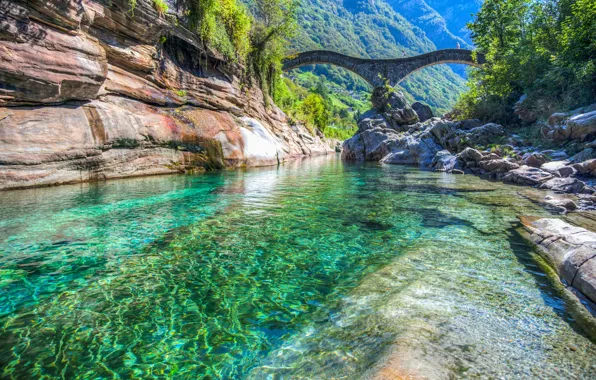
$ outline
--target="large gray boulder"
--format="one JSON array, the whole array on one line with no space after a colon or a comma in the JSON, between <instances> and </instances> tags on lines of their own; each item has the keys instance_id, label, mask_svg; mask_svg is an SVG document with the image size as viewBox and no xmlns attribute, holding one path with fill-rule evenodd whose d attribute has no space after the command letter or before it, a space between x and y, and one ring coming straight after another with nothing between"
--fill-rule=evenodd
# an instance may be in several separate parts
<instances>
[{"instance_id":1,"label":"large gray boulder","mask_svg":"<svg viewBox=\"0 0 596 380\"><path fill-rule=\"evenodd\" d=\"M343 143L342 158L347 160L368 161L379 161L392 164L413 164L428 167L438 151L442 149L429 131L430 126L422 124L412 128L406 132L397 130L389 121L386 113L382 115L376 111L366 113L359 123L359 130L357 134Z\"/></svg>"},{"instance_id":2,"label":"large gray boulder","mask_svg":"<svg viewBox=\"0 0 596 380\"><path fill-rule=\"evenodd\" d=\"M587 148L576 154L572 157L572 161L577 163L592 159L592 158L596 158L596 149L589 147L591 148Z\"/></svg>"},{"instance_id":3,"label":"large gray boulder","mask_svg":"<svg viewBox=\"0 0 596 380\"><path fill-rule=\"evenodd\" d=\"M593 160L590 160L579 163L574 164L573 166L577 171L578 173L583 174L596 173L596 159L591 159Z\"/></svg>"},{"instance_id":4,"label":"large gray boulder","mask_svg":"<svg viewBox=\"0 0 596 380\"><path fill-rule=\"evenodd\" d=\"M390 153L381 160L381 162L389 164L411 164L426 167L430 166L435 155L441 148L429 135L418 137L410 135L406 135L399 138L392 140L390 144Z\"/></svg>"},{"instance_id":5,"label":"large gray boulder","mask_svg":"<svg viewBox=\"0 0 596 380\"><path fill-rule=\"evenodd\" d=\"M458 158L447 150L438 151L432 161L430 166L437 171L442 171L449 172L454 169L461 169L461 165L458 164Z\"/></svg>"},{"instance_id":6,"label":"large gray boulder","mask_svg":"<svg viewBox=\"0 0 596 380\"><path fill-rule=\"evenodd\" d=\"M489 160L481 161L477 164L480 168L488 172L495 173L505 173L511 170L518 169L520 166L506 159L495 159L493 160Z\"/></svg>"},{"instance_id":7,"label":"large gray boulder","mask_svg":"<svg viewBox=\"0 0 596 380\"><path fill-rule=\"evenodd\" d=\"M585 187L585 183L581 181L576 178L572 178L553 178L540 185L540 188L545 189L549 189L557 192L568 193L579 193L583 191Z\"/></svg>"},{"instance_id":8,"label":"large gray boulder","mask_svg":"<svg viewBox=\"0 0 596 380\"><path fill-rule=\"evenodd\" d=\"M596 111L592 111L587 113L574 116L570 118L567 122L567 128L568 134L567 138L575 140L585 141L592 137L596 137Z\"/></svg>"},{"instance_id":9,"label":"large gray boulder","mask_svg":"<svg viewBox=\"0 0 596 380\"><path fill-rule=\"evenodd\" d=\"M472 162L478 162L482 160L483 158L482 154L477 150L469 147L466 147L461 153L460 151L459 157L460 159L467 163Z\"/></svg>"},{"instance_id":10,"label":"large gray boulder","mask_svg":"<svg viewBox=\"0 0 596 380\"><path fill-rule=\"evenodd\" d=\"M357 134L344 142L342 152L342 158L346 160L357 161L379 161L388 154L390 153L390 145L397 137L397 132L390 129L374 128L376 129L369 129Z\"/></svg>"},{"instance_id":11,"label":"large gray boulder","mask_svg":"<svg viewBox=\"0 0 596 380\"><path fill-rule=\"evenodd\" d=\"M430 119L434 116L432 111L430 107L426 104L420 102L416 102L412 104L412 108L416 113L418 116L420 122L422 122L426 121Z\"/></svg>"},{"instance_id":12,"label":"large gray boulder","mask_svg":"<svg viewBox=\"0 0 596 380\"><path fill-rule=\"evenodd\" d=\"M505 129L501 125L494 123L489 123L479 127L473 128L466 134L466 138L469 143L473 145L488 145L492 143L495 143L498 137L501 137L506 135Z\"/></svg>"},{"instance_id":13,"label":"large gray boulder","mask_svg":"<svg viewBox=\"0 0 596 380\"><path fill-rule=\"evenodd\" d=\"M562 161L556 161L548 162L539 167L541 169L552 174L557 174L559 170L560 169L570 164L570 161L564 160L560 160Z\"/></svg>"},{"instance_id":14,"label":"large gray boulder","mask_svg":"<svg viewBox=\"0 0 596 380\"><path fill-rule=\"evenodd\" d=\"M575 140L585 141L596 135L596 103L592 105L576 109L572 111L552 114L548 119L547 126L543 132L545 136L556 141Z\"/></svg>"},{"instance_id":15,"label":"large gray boulder","mask_svg":"<svg viewBox=\"0 0 596 380\"><path fill-rule=\"evenodd\" d=\"M553 175L538 168L536 168L524 165L516 169L509 171L503 178L504 183L512 183L521 185L532 186L539 185L553 178Z\"/></svg>"},{"instance_id":16,"label":"large gray boulder","mask_svg":"<svg viewBox=\"0 0 596 380\"><path fill-rule=\"evenodd\" d=\"M435 122L431 122L431 132L437 139L437 141L445 148L457 152L461 151L467 147L484 146L497 142L502 137L506 135L504 128L500 125L493 123L486 124L481 126L472 128L468 130L463 130L458 127L463 122L452 122L445 120L439 120Z\"/></svg>"}]
</instances>

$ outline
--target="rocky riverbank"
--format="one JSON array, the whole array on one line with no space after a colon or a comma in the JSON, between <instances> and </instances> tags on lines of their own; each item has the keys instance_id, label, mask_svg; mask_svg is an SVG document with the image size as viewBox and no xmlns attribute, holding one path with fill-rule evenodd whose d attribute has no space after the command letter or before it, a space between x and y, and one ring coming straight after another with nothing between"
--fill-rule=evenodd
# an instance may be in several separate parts
<instances>
[{"instance_id":1,"label":"rocky riverbank","mask_svg":"<svg viewBox=\"0 0 596 380\"><path fill-rule=\"evenodd\" d=\"M175 21L175 15L161 15L148 0L137 0L133 13L127 0L73 2L57 0L37 0L21 3L3 0L0 5L0 189L19 188L135 176L229 167L271 165L297 157L333 152L331 143L311 133L302 125L291 123L284 113L267 100L258 87L246 85L240 78L241 67L227 61L216 52L207 50L198 38Z\"/></svg>"},{"instance_id":2,"label":"rocky riverbank","mask_svg":"<svg viewBox=\"0 0 596 380\"><path fill-rule=\"evenodd\" d=\"M561 142L573 140L577 154L570 156L563 150L539 149L524 141L520 136L510 133L501 125L473 120L455 121L433 117L429 118L428 111L419 106L412 108L400 93L378 87L373 95L373 109L365 114L358 123L358 133L344 143L342 157L347 160L359 160L378 161L390 164L410 164L455 174L474 174L508 183L552 190L555 195L545 195L543 202L562 212L596 209L596 140L596 105L579 109L571 112L554 114L542 128L541 132L545 141ZM560 199L556 194L574 194Z\"/></svg>"},{"instance_id":3,"label":"rocky riverbank","mask_svg":"<svg viewBox=\"0 0 596 380\"><path fill-rule=\"evenodd\" d=\"M453 121L429 116L428 111L419 106L412 108L400 93L379 88L373 93L373 109L365 114L359 122L357 134L343 144L343 159L378 161L389 164L410 164L454 174L473 174L507 183L547 190L541 196L539 192L532 200L543 204L552 210L564 214L571 211L596 209L596 121L596 105L582 108L571 112L553 114L541 129L543 141L568 145L572 144L578 153L570 157L563 149L540 149L526 142L518 135L508 132L505 127L492 123L482 123L477 120ZM585 305L592 314L596 314L596 233L573 225L559 219L545 219L535 220L525 216L522 221L526 231L526 238L553 268L572 297Z\"/></svg>"}]
</instances>

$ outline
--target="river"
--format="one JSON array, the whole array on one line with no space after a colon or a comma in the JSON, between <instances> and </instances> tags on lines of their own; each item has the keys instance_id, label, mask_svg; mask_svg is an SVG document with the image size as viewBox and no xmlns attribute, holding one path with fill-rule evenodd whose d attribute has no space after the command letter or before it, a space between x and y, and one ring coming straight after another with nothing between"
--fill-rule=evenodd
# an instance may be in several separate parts
<instances>
[{"instance_id":1,"label":"river","mask_svg":"<svg viewBox=\"0 0 596 380\"><path fill-rule=\"evenodd\" d=\"M520 215L549 215L547 211L522 196L523 189L474 177L422 171L415 168L377 164L347 164L332 156L293 162L280 167L141 178L0 193L0 378L174 378L178 379L303 378L313 379L374 377L382 373L422 373L434 379L452 375L464 378L596 378L596 344L584 335L559 289L552 286L540 261L515 231Z\"/></svg>"}]
</instances>

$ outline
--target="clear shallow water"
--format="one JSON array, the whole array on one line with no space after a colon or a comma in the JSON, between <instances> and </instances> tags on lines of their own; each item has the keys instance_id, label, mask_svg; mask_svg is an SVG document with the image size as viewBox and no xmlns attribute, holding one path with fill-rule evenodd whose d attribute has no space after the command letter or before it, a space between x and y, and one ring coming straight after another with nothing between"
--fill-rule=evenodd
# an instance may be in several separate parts
<instances>
[{"instance_id":1,"label":"clear shallow water","mask_svg":"<svg viewBox=\"0 0 596 380\"><path fill-rule=\"evenodd\" d=\"M547 215L545 211L517 194L521 189L466 176L456 176L396 166L347 165L333 158L319 158L281 167L191 176L166 176L0 193L0 377L7 378L350 378L418 373L437 378L454 374L460 377L492 377L595 378L596 345L584 335L514 229L518 215Z\"/></svg>"}]
</instances>

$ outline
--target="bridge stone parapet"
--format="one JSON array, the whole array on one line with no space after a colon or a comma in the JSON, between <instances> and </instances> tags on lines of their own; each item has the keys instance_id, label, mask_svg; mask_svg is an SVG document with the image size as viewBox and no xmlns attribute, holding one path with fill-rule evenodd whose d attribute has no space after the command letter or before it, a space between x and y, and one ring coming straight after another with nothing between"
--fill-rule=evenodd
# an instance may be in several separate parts
<instances>
[{"instance_id":1,"label":"bridge stone parapet","mask_svg":"<svg viewBox=\"0 0 596 380\"><path fill-rule=\"evenodd\" d=\"M410 57L391 59L368 59L352 57L331 51L319 50L301 53L284 60L283 65L284 71L308 65L321 64L332 64L349 70L360 76L374 87L383 85L386 78L390 85L394 86L413 72L432 65L447 63L458 63L476 66L482 65L485 61L485 55L464 49L444 49Z\"/></svg>"}]
</instances>

